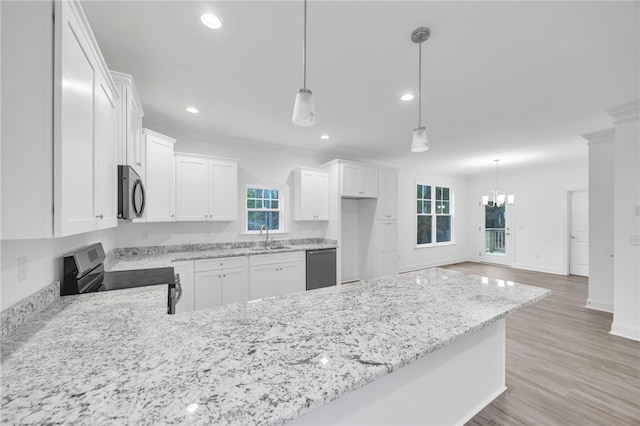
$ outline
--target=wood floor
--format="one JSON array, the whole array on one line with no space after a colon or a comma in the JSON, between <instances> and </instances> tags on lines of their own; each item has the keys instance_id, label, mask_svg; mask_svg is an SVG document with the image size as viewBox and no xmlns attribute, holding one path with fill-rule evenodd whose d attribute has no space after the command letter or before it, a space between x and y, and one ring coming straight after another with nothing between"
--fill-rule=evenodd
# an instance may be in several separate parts
<instances>
[{"instance_id":1,"label":"wood floor","mask_svg":"<svg viewBox=\"0 0 640 426\"><path fill-rule=\"evenodd\" d=\"M443 267L464 272L508 280L550 289L553 293L550 297L508 317L506 335L506 383L508 390L473 418L466 425L640 425L640 343L609 334L613 314L586 309L587 291L587 278L575 276L561 276L469 262L465 262Z\"/></svg>"}]
</instances>

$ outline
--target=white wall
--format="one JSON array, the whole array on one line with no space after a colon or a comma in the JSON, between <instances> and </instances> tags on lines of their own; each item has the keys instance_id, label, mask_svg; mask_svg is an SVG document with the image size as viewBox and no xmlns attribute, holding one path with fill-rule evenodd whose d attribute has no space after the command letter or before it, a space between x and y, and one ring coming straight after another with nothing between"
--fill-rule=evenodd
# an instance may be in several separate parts
<instances>
[{"instance_id":1,"label":"white wall","mask_svg":"<svg viewBox=\"0 0 640 426\"><path fill-rule=\"evenodd\" d=\"M614 161L614 256L614 314L611 333L636 340L640 340L640 241L633 241L640 238L640 101L632 104L622 106L608 112L615 120Z\"/></svg>"},{"instance_id":2,"label":"white wall","mask_svg":"<svg viewBox=\"0 0 640 426\"><path fill-rule=\"evenodd\" d=\"M589 141L589 185L591 196L589 200L589 285L587 307L608 312L613 312L613 246L614 224L612 219L614 215L614 195L613 191L614 161L614 129L610 129L582 136Z\"/></svg>"},{"instance_id":3,"label":"white wall","mask_svg":"<svg viewBox=\"0 0 640 426\"><path fill-rule=\"evenodd\" d=\"M468 239L469 219L468 212L469 208L468 185L467 180L430 175L420 171L400 170L398 174L398 267L399 271L406 271L468 260L470 256L469 237ZM431 185L449 187L454 193L454 238L455 244L436 247L416 248L415 243L416 197L416 184L417 180Z\"/></svg>"},{"instance_id":4,"label":"white wall","mask_svg":"<svg viewBox=\"0 0 640 426\"><path fill-rule=\"evenodd\" d=\"M568 191L588 188L588 167L544 171L519 175L514 174L506 175L500 174L498 182L500 191L509 194L515 194L515 203L512 209L511 227L513 247L513 266L517 268L560 274L568 274ZM478 232L474 232L481 226L481 208L478 204L482 195L490 194L495 185L495 176L475 178L470 182L469 195L474 202L469 206L471 217L471 245L476 248L480 246ZM476 260L482 260L475 249L472 257Z\"/></svg>"}]
</instances>

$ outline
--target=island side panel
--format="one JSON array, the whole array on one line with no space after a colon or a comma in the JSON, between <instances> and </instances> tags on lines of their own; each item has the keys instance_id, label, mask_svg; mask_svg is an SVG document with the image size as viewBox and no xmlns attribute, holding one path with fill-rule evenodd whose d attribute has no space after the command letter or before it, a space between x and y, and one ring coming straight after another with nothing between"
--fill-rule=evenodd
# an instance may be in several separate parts
<instances>
[{"instance_id":1,"label":"island side panel","mask_svg":"<svg viewBox=\"0 0 640 426\"><path fill-rule=\"evenodd\" d=\"M365 386L347 394L292 421L289 425L417 425L461 425L470 419L498 396L505 391L505 318L461 338L457 341Z\"/></svg>"}]
</instances>

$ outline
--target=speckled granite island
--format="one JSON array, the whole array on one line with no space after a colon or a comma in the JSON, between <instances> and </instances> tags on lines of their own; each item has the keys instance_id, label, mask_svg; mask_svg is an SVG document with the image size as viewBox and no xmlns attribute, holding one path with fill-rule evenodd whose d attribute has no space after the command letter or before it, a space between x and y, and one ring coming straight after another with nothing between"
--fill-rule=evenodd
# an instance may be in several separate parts
<instances>
[{"instance_id":1,"label":"speckled granite island","mask_svg":"<svg viewBox=\"0 0 640 426\"><path fill-rule=\"evenodd\" d=\"M347 285L170 316L165 314L166 287L160 286L64 297L39 314L38 318L2 339L2 394L1 419L3 424L45 424L140 425L179 424L193 425L313 423L364 423L378 407L391 403L390 417L407 423L406 408L393 401L393 395L414 395L402 398L422 416L430 401L444 407L437 394L449 395L436 380L454 386L485 380L472 375L502 367L502 377L497 377L498 393L504 390L504 358L491 368L493 352L504 353L504 316L548 296L549 290L438 269L432 269ZM464 421L465 389L457 389L448 404L461 413L457 422ZM461 372L458 356L448 351L462 345L455 353L471 356ZM493 342L488 353L474 353L486 341ZM421 424L440 421L422 418Z\"/></svg>"}]
</instances>

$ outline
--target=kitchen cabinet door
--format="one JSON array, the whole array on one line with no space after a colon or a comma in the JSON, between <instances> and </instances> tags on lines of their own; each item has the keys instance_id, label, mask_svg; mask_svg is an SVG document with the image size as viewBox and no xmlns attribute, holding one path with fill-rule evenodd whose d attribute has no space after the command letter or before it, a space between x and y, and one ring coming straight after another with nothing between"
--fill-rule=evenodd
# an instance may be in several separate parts
<instances>
[{"instance_id":1,"label":"kitchen cabinet door","mask_svg":"<svg viewBox=\"0 0 640 426\"><path fill-rule=\"evenodd\" d=\"M342 167L342 188L341 195L347 197L358 197L362 194L360 194L359 176L360 172L358 167L353 165L343 164Z\"/></svg>"},{"instance_id":2,"label":"kitchen cabinet door","mask_svg":"<svg viewBox=\"0 0 640 426\"><path fill-rule=\"evenodd\" d=\"M249 296L250 300L258 299L275 296L279 295L278 284L278 265L262 265L260 266L254 266L250 268L250 273L249 284L250 282Z\"/></svg>"},{"instance_id":3,"label":"kitchen cabinet door","mask_svg":"<svg viewBox=\"0 0 640 426\"><path fill-rule=\"evenodd\" d=\"M361 167L360 170L360 184L361 196L369 198L376 198L378 194L378 190L377 169L368 167Z\"/></svg>"},{"instance_id":4,"label":"kitchen cabinet door","mask_svg":"<svg viewBox=\"0 0 640 426\"><path fill-rule=\"evenodd\" d=\"M216 271L196 272L195 277L194 306L194 310L205 309L222 305L221 290L223 272L219 270Z\"/></svg>"},{"instance_id":5,"label":"kitchen cabinet door","mask_svg":"<svg viewBox=\"0 0 640 426\"><path fill-rule=\"evenodd\" d=\"M176 215L178 221L204 221L209 219L209 160L201 158L176 156Z\"/></svg>"},{"instance_id":6,"label":"kitchen cabinet door","mask_svg":"<svg viewBox=\"0 0 640 426\"><path fill-rule=\"evenodd\" d=\"M329 176L327 172L311 169L298 168L294 171L293 194L293 218L297 221L324 220L329 220Z\"/></svg>"},{"instance_id":7,"label":"kitchen cabinet door","mask_svg":"<svg viewBox=\"0 0 640 426\"><path fill-rule=\"evenodd\" d=\"M237 163L213 160L210 160L209 171L210 178L209 201L209 220L224 221L230 221L237 220L237 195L238 191L237 176Z\"/></svg>"},{"instance_id":8,"label":"kitchen cabinet door","mask_svg":"<svg viewBox=\"0 0 640 426\"><path fill-rule=\"evenodd\" d=\"M397 221L380 221L378 224L378 265L377 276L382 276L395 275L397 272Z\"/></svg>"},{"instance_id":9,"label":"kitchen cabinet door","mask_svg":"<svg viewBox=\"0 0 640 426\"><path fill-rule=\"evenodd\" d=\"M247 273L247 268L238 268L234 269L222 270L221 291L221 304L226 305L232 303L245 302L249 300L249 289Z\"/></svg>"},{"instance_id":10,"label":"kitchen cabinet door","mask_svg":"<svg viewBox=\"0 0 640 426\"><path fill-rule=\"evenodd\" d=\"M78 17L71 9L68 3L61 2L61 15L55 17L62 20L60 27L61 36L60 57L55 67L60 67L61 81L60 93L59 124L57 131L59 138L54 149L59 160L59 174L55 174L54 194L57 218L56 216L55 236L64 236L92 231L96 229L96 223L94 199L94 84L96 76L95 65L91 57L90 41Z\"/></svg>"},{"instance_id":11,"label":"kitchen cabinet door","mask_svg":"<svg viewBox=\"0 0 640 426\"><path fill-rule=\"evenodd\" d=\"M195 292L194 261L181 261L171 263L174 269L175 274L179 275L183 293L181 298L176 307L176 313L187 312L194 311Z\"/></svg>"},{"instance_id":12,"label":"kitchen cabinet door","mask_svg":"<svg viewBox=\"0 0 640 426\"><path fill-rule=\"evenodd\" d=\"M96 98L95 109L96 130L95 134L96 142L96 173L95 194L97 229L103 229L117 226L117 174L116 151L116 129L115 125L116 113L116 103L114 94L106 83L103 77L97 80L95 94Z\"/></svg>"},{"instance_id":13,"label":"kitchen cabinet door","mask_svg":"<svg viewBox=\"0 0 640 426\"><path fill-rule=\"evenodd\" d=\"M160 134L147 129L143 130L146 153L146 178L144 183L145 187L145 202L146 200L145 214L147 222L164 222L175 221L175 176L174 149L175 139Z\"/></svg>"},{"instance_id":14,"label":"kitchen cabinet door","mask_svg":"<svg viewBox=\"0 0 640 426\"><path fill-rule=\"evenodd\" d=\"M383 220L395 220L397 217L397 175L396 171L380 170L378 172L378 219Z\"/></svg>"},{"instance_id":15,"label":"kitchen cabinet door","mask_svg":"<svg viewBox=\"0 0 640 426\"><path fill-rule=\"evenodd\" d=\"M305 267L304 262L294 262L290 263L285 263L278 266L278 294L281 295L298 292L305 291L306 285Z\"/></svg>"}]
</instances>

